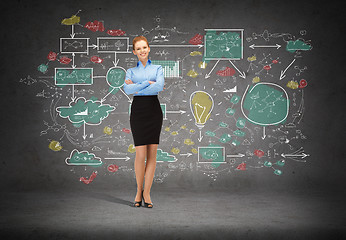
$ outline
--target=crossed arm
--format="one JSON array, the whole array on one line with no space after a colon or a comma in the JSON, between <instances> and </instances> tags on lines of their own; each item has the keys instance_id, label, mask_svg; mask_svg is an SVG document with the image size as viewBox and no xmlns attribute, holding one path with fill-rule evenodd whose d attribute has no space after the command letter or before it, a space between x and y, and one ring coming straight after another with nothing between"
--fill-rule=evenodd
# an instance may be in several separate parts
<instances>
[{"instance_id":1,"label":"crossed arm","mask_svg":"<svg viewBox=\"0 0 346 240\"><path fill-rule=\"evenodd\" d=\"M132 91L132 93L128 93L131 94L133 94L133 91L135 91L136 89L140 89L134 93L136 93L140 92L145 89L151 84L156 83L153 81L147 81L140 83L136 83L136 84L132 82L133 81L129 79L124 81L126 82L124 83L128 84L127 90L128 89L130 88ZM149 82L149 85L147 85L146 86L146 82ZM125 92L127 93L126 90Z\"/></svg>"},{"instance_id":2,"label":"crossed arm","mask_svg":"<svg viewBox=\"0 0 346 240\"><path fill-rule=\"evenodd\" d=\"M149 93L163 91L164 87L164 77L161 65L158 69L156 78L156 82L154 81L148 81L148 80L141 83L133 83L131 79L132 78L130 69L127 73L125 79L124 89L125 93L129 94L140 93Z\"/></svg>"},{"instance_id":3,"label":"crossed arm","mask_svg":"<svg viewBox=\"0 0 346 240\"><path fill-rule=\"evenodd\" d=\"M129 95L130 94L139 93L137 92L145 88L151 84L149 81L145 81L141 83L133 83L132 80L128 79L126 79L124 85L124 89L125 93Z\"/></svg>"}]
</instances>

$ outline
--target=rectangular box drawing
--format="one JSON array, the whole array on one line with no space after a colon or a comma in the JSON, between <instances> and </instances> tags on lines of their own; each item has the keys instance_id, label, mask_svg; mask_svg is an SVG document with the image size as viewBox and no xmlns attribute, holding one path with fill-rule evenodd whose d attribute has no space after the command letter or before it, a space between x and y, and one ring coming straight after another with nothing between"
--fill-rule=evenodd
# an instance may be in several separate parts
<instances>
[{"instance_id":1,"label":"rectangular box drawing","mask_svg":"<svg viewBox=\"0 0 346 240\"><path fill-rule=\"evenodd\" d=\"M60 52L63 54L73 54L71 53L80 54L89 54L89 38L60 38Z\"/></svg>"},{"instance_id":2,"label":"rectangular box drawing","mask_svg":"<svg viewBox=\"0 0 346 240\"><path fill-rule=\"evenodd\" d=\"M225 160L225 147L217 147L211 146L208 146L204 147L198 147L198 163L226 163ZM215 158L209 161L205 161L205 159L204 158L201 162L200 151L208 151L206 150L210 150L210 153L213 155L210 157ZM216 155L218 151L220 153L222 154L222 157ZM213 161L216 159L221 159L218 161Z\"/></svg>"},{"instance_id":3,"label":"rectangular box drawing","mask_svg":"<svg viewBox=\"0 0 346 240\"><path fill-rule=\"evenodd\" d=\"M205 60L238 60L243 59L243 33L244 29L205 29L206 33L204 40L204 54Z\"/></svg>"},{"instance_id":4,"label":"rectangular box drawing","mask_svg":"<svg viewBox=\"0 0 346 240\"><path fill-rule=\"evenodd\" d=\"M92 85L93 83L93 68L55 68L55 75L54 77L55 81L55 85Z\"/></svg>"},{"instance_id":5,"label":"rectangular box drawing","mask_svg":"<svg viewBox=\"0 0 346 240\"><path fill-rule=\"evenodd\" d=\"M129 38L125 37L98 37L97 40L97 49L99 53L115 53L113 52L122 53L129 53L128 48L129 50Z\"/></svg>"}]
</instances>

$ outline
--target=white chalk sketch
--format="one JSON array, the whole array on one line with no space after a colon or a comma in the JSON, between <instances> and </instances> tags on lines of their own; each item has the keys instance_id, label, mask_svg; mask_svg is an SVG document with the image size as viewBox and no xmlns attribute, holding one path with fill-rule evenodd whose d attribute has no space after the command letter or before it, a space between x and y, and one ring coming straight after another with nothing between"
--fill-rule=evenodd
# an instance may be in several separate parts
<instances>
[{"instance_id":1,"label":"white chalk sketch","mask_svg":"<svg viewBox=\"0 0 346 240\"><path fill-rule=\"evenodd\" d=\"M49 147L53 152L65 151L70 153L64 162L71 167L71 174L81 174L79 165L85 168L98 167L98 178L109 173L101 158L118 165L116 173L133 174L134 170L133 163L135 152L129 121L132 99L122 90L127 69L136 66L138 59L132 54L132 39L141 34L148 39L151 50L150 58L153 64L162 66L165 79L165 89L158 94L164 118L160 139L160 147L157 152L157 167L154 182L163 183L168 176L183 172L195 172L216 181L219 175L238 174L243 171L268 171L277 176L285 174L286 162L291 161L297 162L294 167L299 167L299 162L306 162L310 155L304 152L303 143L308 137L305 133L303 121L305 106L304 91L308 91L307 80L309 66L304 60L304 52L312 50L312 42L301 37L306 37L307 30L297 28L298 37L291 33L271 33L266 28L254 34L245 28L203 28L196 30L185 25L185 31L171 25L170 21L158 16L153 16L154 27L140 26L130 31L118 29L114 23L91 18L80 10L75 14L58 22L49 29L65 26L64 36L59 38L59 52L54 51L55 46L43 46L52 50L42 57L42 64L33 67L36 74L27 74L18 81L34 91L33 95L46 103L43 113L42 128L39 135L50 142ZM80 25L80 14L87 23ZM97 152L98 157L88 151ZM295 61L300 57L299 66Z\"/></svg>"}]
</instances>

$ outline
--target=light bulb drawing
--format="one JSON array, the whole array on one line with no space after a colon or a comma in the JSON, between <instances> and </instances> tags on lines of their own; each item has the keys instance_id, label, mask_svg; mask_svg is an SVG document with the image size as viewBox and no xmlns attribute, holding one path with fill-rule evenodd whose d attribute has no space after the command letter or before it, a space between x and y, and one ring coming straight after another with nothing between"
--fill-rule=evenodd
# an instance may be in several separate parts
<instances>
[{"instance_id":1,"label":"light bulb drawing","mask_svg":"<svg viewBox=\"0 0 346 240\"><path fill-rule=\"evenodd\" d=\"M204 126L206 122L210 117L211 111L213 110L214 104L213 98L207 92L201 91L196 91L191 94L190 99L190 105L191 111L195 119L195 123L197 127L201 130Z\"/></svg>"}]
</instances>

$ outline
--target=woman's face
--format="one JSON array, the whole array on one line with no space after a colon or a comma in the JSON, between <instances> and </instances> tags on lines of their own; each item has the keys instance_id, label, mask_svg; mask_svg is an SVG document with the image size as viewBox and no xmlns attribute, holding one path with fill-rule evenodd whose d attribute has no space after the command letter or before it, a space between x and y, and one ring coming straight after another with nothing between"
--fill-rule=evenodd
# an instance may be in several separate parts
<instances>
[{"instance_id":1,"label":"woman's face","mask_svg":"<svg viewBox=\"0 0 346 240\"><path fill-rule=\"evenodd\" d=\"M133 51L134 54L137 55L138 59L141 61L145 61L149 58L148 57L150 50L150 48L144 40L141 40L137 42L136 41L135 48Z\"/></svg>"}]
</instances>

